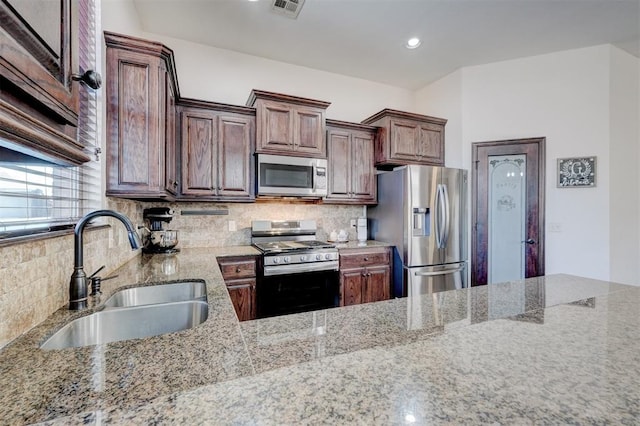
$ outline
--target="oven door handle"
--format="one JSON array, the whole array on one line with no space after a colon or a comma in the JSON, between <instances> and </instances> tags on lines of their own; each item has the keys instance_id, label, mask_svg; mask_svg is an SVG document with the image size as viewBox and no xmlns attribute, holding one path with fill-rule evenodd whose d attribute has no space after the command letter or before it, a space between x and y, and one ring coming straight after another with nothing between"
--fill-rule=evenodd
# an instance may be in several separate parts
<instances>
[{"instance_id":1,"label":"oven door handle","mask_svg":"<svg viewBox=\"0 0 640 426\"><path fill-rule=\"evenodd\" d=\"M271 266L264 266L263 276L271 276L289 274L323 271L337 271L339 268L339 261L332 261L309 263L294 264Z\"/></svg>"}]
</instances>

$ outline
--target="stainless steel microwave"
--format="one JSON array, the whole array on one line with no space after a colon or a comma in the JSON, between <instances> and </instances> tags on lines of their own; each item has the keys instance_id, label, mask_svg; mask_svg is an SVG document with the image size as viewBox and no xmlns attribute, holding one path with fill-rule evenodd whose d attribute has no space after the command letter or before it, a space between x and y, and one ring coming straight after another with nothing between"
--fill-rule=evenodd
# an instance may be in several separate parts
<instances>
[{"instance_id":1,"label":"stainless steel microwave","mask_svg":"<svg viewBox=\"0 0 640 426\"><path fill-rule=\"evenodd\" d=\"M320 198L327 195L327 160L325 159L263 154L257 154L257 180L258 196L272 196L309 197Z\"/></svg>"}]
</instances>

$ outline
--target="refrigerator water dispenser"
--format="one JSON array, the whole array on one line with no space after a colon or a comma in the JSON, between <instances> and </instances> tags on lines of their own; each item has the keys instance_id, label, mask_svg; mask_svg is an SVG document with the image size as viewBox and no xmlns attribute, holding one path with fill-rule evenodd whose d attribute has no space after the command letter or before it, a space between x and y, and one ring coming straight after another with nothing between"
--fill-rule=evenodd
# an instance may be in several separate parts
<instances>
[{"instance_id":1,"label":"refrigerator water dispenser","mask_svg":"<svg viewBox=\"0 0 640 426\"><path fill-rule=\"evenodd\" d=\"M413 208L413 225L412 236L430 236L430 208L420 207L422 208Z\"/></svg>"}]
</instances>

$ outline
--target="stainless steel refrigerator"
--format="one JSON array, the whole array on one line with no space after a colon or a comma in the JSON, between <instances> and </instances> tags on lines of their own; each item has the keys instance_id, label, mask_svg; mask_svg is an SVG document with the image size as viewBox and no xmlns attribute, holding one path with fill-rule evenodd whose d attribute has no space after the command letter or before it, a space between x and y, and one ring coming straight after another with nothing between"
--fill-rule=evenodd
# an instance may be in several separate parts
<instances>
[{"instance_id":1,"label":"stainless steel refrigerator","mask_svg":"<svg viewBox=\"0 0 640 426\"><path fill-rule=\"evenodd\" d=\"M393 293L395 297L403 297L411 293L430 293L467 287L467 187L467 170L430 166L408 165L377 175L378 191L378 204L367 209L371 238L391 243L395 246L393 268Z\"/></svg>"}]
</instances>

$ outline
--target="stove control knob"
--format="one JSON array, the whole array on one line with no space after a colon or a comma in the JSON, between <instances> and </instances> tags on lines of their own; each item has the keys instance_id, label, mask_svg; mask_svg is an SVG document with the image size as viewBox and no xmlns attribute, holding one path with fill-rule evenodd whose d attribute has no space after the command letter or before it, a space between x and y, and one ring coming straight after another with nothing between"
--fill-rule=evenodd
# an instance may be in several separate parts
<instances>
[{"instance_id":1,"label":"stove control knob","mask_svg":"<svg viewBox=\"0 0 640 426\"><path fill-rule=\"evenodd\" d=\"M330 260L331 258L332 257L330 253L326 253L328 254L324 254L326 255L324 256L326 260Z\"/></svg>"},{"instance_id":2,"label":"stove control knob","mask_svg":"<svg viewBox=\"0 0 640 426\"><path fill-rule=\"evenodd\" d=\"M300 255L299 259L303 262L307 260L307 256L305 255Z\"/></svg>"},{"instance_id":3,"label":"stove control knob","mask_svg":"<svg viewBox=\"0 0 640 426\"><path fill-rule=\"evenodd\" d=\"M289 263L291 259L289 256L285 256L283 259L284 263Z\"/></svg>"},{"instance_id":4,"label":"stove control knob","mask_svg":"<svg viewBox=\"0 0 640 426\"><path fill-rule=\"evenodd\" d=\"M277 264L281 262L279 261L282 260L278 257L274 257L273 259L273 263Z\"/></svg>"},{"instance_id":5,"label":"stove control knob","mask_svg":"<svg viewBox=\"0 0 640 426\"><path fill-rule=\"evenodd\" d=\"M322 254L317 254L316 257L317 260L322 260L323 257Z\"/></svg>"}]
</instances>

